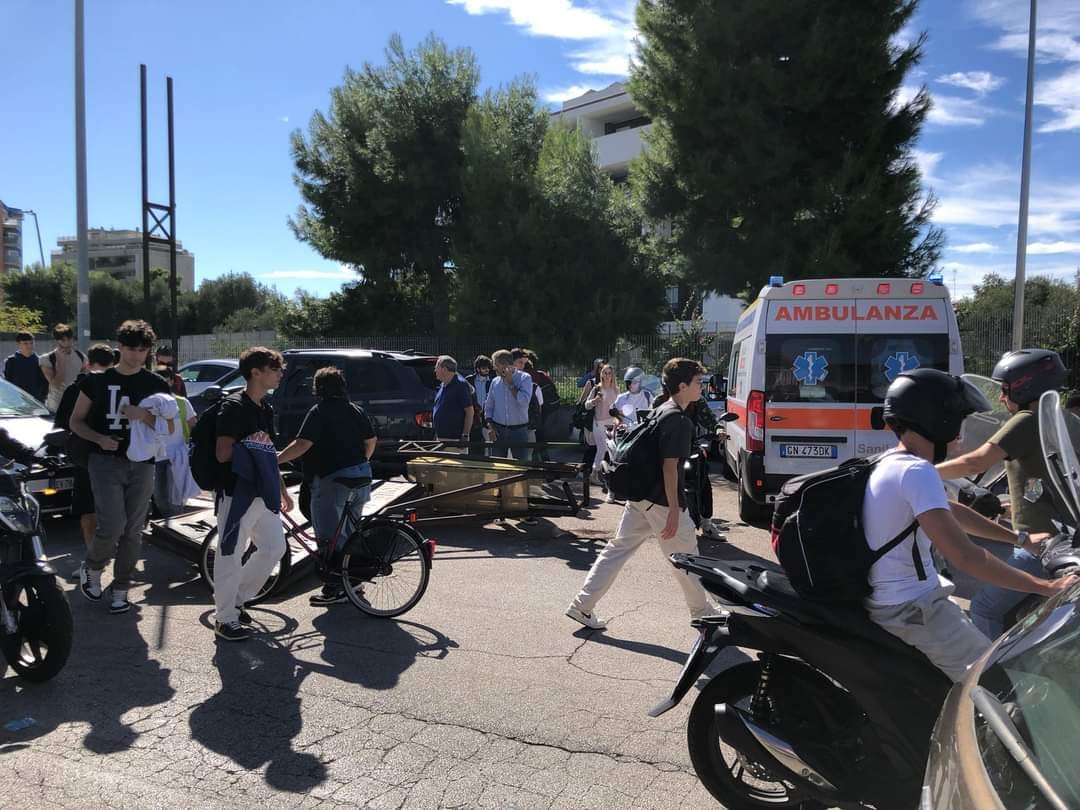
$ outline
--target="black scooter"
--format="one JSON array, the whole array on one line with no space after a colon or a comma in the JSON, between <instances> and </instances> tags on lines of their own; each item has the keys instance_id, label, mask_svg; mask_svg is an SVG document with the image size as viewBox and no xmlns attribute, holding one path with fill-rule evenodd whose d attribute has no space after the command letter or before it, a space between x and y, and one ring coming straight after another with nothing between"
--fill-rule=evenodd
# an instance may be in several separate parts
<instances>
[{"instance_id":1,"label":"black scooter","mask_svg":"<svg viewBox=\"0 0 1080 810\"><path fill-rule=\"evenodd\" d=\"M10 666L27 681L41 682L52 678L63 668L71 651L73 627L70 605L57 580L57 572L48 561L44 551L44 531L40 523L40 507L26 485L33 469L12 463L0 467L0 650ZM52 459L46 458L41 461L51 470Z\"/></svg>"},{"instance_id":2,"label":"black scooter","mask_svg":"<svg viewBox=\"0 0 1080 810\"><path fill-rule=\"evenodd\" d=\"M688 726L689 753L696 773L710 793L727 808L829 807L909 810L918 806L931 732L951 683L924 655L874 624L863 611L816 604L799 598L779 567L761 560L724 560L677 554L671 557L675 566L697 576L725 607L719 615L693 622L700 632L670 698L649 712L656 717L677 706L721 652L730 647L754 652L757 660L734 664L710 676L691 709Z\"/></svg>"}]
</instances>

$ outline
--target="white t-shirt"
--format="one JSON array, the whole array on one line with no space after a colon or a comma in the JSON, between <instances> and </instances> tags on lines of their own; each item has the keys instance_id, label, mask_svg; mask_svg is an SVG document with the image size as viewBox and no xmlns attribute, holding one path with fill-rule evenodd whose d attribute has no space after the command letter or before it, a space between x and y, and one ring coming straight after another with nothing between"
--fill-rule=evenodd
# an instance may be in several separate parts
<instances>
[{"instance_id":1,"label":"white t-shirt","mask_svg":"<svg viewBox=\"0 0 1080 810\"><path fill-rule=\"evenodd\" d=\"M941 478L930 462L911 454L896 451L877 463L868 480L862 514L866 537L871 549L879 549L905 529L920 515L928 510L949 508ZM930 540L921 529L916 529L916 540L927 579L919 581L912 555L912 542L910 536L906 538L872 566L869 577L872 593L866 602L879 606L905 604L949 582L937 574L932 558Z\"/></svg>"}]
</instances>

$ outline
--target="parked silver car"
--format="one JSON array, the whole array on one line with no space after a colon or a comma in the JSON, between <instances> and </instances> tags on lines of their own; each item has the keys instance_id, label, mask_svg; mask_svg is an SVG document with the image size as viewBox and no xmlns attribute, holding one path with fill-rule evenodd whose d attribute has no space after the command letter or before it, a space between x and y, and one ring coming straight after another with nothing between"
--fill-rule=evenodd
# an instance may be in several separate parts
<instances>
[{"instance_id":1,"label":"parked silver car","mask_svg":"<svg viewBox=\"0 0 1080 810\"><path fill-rule=\"evenodd\" d=\"M217 384L221 379L239 367L239 361L234 359L207 359L188 363L177 370L184 382L188 398L199 394L211 385Z\"/></svg>"}]
</instances>

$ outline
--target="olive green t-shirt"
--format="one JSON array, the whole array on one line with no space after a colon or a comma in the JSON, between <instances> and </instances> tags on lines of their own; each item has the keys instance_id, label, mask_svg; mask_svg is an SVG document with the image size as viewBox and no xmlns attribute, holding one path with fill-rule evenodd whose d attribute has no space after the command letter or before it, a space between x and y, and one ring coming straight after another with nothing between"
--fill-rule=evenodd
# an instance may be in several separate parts
<instances>
[{"instance_id":1,"label":"olive green t-shirt","mask_svg":"<svg viewBox=\"0 0 1080 810\"><path fill-rule=\"evenodd\" d=\"M1014 529L1036 532L1056 532L1051 519L1058 515L1051 494L1052 487L1040 444L1037 412L1024 410L1013 415L988 441L1001 449L1007 456L1005 463ZM1075 445L1080 433L1080 427L1074 418L1067 416L1068 429Z\"/></svg>"}]
</instances>

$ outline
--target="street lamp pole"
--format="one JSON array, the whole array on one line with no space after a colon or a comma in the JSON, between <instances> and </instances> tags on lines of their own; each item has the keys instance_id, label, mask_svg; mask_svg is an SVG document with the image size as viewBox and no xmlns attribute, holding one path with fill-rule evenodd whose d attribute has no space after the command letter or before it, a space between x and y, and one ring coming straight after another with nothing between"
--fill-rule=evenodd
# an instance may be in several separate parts
<instances>
[{"instance_id":1,"label":"street lamp pole","mask_svg":"<svg viewBox=\"0 0 1080 810\"><path fill-rule=\"evenodd\" d=\"M84 0L75 0L75 116L76 170L77 236L77 328L76 344L84 347L89 343L91 327L89 299L90 295L89 275L86 157L85 94L84 42Z\"/></svg>"},{"instance_id":2,"label":"street lamp pole","mask_svg":"<svg viewBox=\"0 0 1080 810\"><path fill-rule=\"evenodd\" d=\"M35 221L35 227L39 249L39 253L42 269L45 270L45 264L38 218L35 211L27 209L23 212L33 216Z\"/></svg>"},{"instance_id":3,"label":"street lamp pole","mask_svg":"<svg viewBox=\"0 0 1080 810\"><path fill-rule=\"evenodd\" d=\"M1030 9L1026 97L1022 166L1014 295L1014 306L1012 348L1017 351L1023 347L1024 307L1024 295L1029 205L1032 126L1036 40L1037 0L1030 0Z\"/></svg>"}]
</instances>

